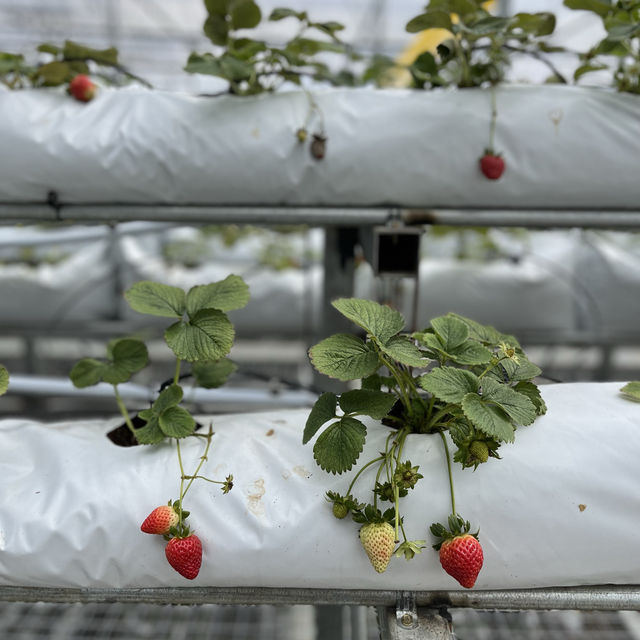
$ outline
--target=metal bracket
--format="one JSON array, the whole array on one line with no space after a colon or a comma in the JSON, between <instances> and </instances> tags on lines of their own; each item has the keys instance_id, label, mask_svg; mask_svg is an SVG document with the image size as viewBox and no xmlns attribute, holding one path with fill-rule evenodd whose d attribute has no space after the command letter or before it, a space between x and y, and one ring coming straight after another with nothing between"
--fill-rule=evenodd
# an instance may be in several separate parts
<instances>
[{"instance_id":1,"label":"metal bracket","mask_svg":"<svg viewBox=\"0 0 640 640\"><path fill-rule=\"evenodd\" d=\"M378 620L381 640L450 640L454 637L452 633L451 618L445 608L438 610L426 608L417 609L415 595L411 592L399 592L396 607L378 608Z\"/></svg>"}]
</instances>

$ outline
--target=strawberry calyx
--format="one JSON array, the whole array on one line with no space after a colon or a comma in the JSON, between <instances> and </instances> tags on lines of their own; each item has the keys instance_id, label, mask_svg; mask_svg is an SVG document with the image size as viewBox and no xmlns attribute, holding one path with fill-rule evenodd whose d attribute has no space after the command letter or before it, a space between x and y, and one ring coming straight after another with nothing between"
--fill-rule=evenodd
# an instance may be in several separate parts
<instances>
[{"instance_id":1,"label":"strawberry calyx","mask_svg":"<svg viewBox=\"0 0 640 640\"><path fill-rule=\"evenodd\" d=\"M179 517L178 523L174 526L170 527L169 531L164 535L164 539L168 541L174 538L183 538L190 535L190 529L185 520L190 514L190 512L182 509L180 500L173 501L169 500L168 505L172 507Z\"/></svg>"},{"instance_id":2,"label":"strawberry calyx","mask_svg":"<svg viewBox=\"0 0 640 640\"><path fill-rule=\"evenodd\" d=\"M489 147L484 150L483 156L502 157L502 152L496 152L493 148Z\"/></svg>"},{"instance_id":3,"label":"strawberry calyx","mask_svg":"<svg viewBox=\"0 0 640 640\"><path fill-rule=\"evenodd\" d=\"M366 504L363 508L353 511L352 519L357 523L364 524L368 524L387 523L391 524L395 522L395 510L392 508L386 510L382 512L371 504Z\"/></svg>"},{"instance_id":4,"label":"strawberry calyx","mask_svg":"<svg viewBox=\"0 0 640 640\"><path fill-rule=\"evenodd\" d=\"M404 540L396 549L394 553L398 557L404 555L406 560L410 560L414 558L416 554L420 554L425 547L426 540Z\"/></svg>"},{"instance_id":5,"label":"strawberry calyx","mask_svg":"<svg viewBox=\"0 0 640 640\"><path fill-rule=\"evenodd\" d=\"M436 543L432 545L434 549L439 551L443 543L465 535L470 535L478 539L479 530L471 534L471 527L470 523L457 514L450 514L448 518L448 528L440 523L433 523L430 527L430 531L434 537L438 539Z\"/></svg>"}]
</instances>

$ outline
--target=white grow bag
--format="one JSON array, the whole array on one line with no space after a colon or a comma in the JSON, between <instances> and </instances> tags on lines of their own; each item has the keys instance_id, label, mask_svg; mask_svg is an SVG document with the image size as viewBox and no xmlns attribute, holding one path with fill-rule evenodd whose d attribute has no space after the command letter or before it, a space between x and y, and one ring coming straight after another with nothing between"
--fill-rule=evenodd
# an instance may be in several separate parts
<instances>
[{"instance_id":1,"label":"white grow bag","mask_svg":"<svg viewBox=\"0 0 640 640\"><path fill-rule=\"evenodd\" d=\"M0 448L3 458L0 516L0 586L20 586L113 588L179 586L399 589L424 590L457 588L457 583L440 569L436 553L429 548L410 562L395 557L385 575L375 574L359 544L355 523L335 520L323 496L327 488L345 492L348 478L324 473L313 462L311 446L301 446L301 435L308 410L215 417L212 454L204 473L219 477L233 472L236 487L225 497L216 485L195 482L184 504L192 512L190 523L202 540L205 553L201 573L194 582L185 581L165 562L163 538L140 533L139 525L152 509L178 494L178 468L174 446L117 448L103 434L119 421L48 424L16 419L0 422ZM458 510L479 529L486 560L475 588L492 589L600 584L640 584L640 554L636 553L640 507L639 473L640 445L640 406L619 396L620 383L548 385L541 388L550 411L533 425L518 430L516 444L502 447L503 460L486 463L474 473L454 467ZM426 476L405 501L406 529L411 538L429 538L426 529L431 522L444 520L449 512L448 480L439 437L409 436L405 454ZM374 457L383 446L387 428L371 424L362 462ZM191 469L203 451L201 439L183 446L184 465Z\"/></svg>"},{"instance_id":2,"label":"white grow bag","mask_svg":"<svg viewBox=\"0 0 640 640\"><path fill-rule=\"evenodd\" d=\"M328 139L326 157L320 163L312 158L307 146L298 143L294 132L305 123L309 109L309 99L302 91L254 97L199 97L134 88L101 90L93 102L81 105L59 89L0 92L0 174L0 203L45 203L49 192L56 191L62 203L106 203L240 205L362 206L540 208L627 208L639 198L636 161L640 153L639 97L606 90L558 86L500 86L495 90L498 113L495 145L508 162L505 176L498 182L486 180L479 171L478 160L488 142L491 113L491 91L478 89L432 91L341 89L314 92L314 99L322 112Z\"/></svg>"}]
</instances>

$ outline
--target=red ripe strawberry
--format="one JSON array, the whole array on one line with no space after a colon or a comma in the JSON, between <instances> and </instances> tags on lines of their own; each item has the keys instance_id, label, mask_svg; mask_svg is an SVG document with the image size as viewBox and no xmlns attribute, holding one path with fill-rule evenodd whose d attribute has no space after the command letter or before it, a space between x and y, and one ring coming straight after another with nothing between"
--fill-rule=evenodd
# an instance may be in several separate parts
<instances>
[{"instance_id":1,"label":"red ripe strawberry","mask_svg":"<svg viewBox=\"0 0 640 640\"><path fill-rule=\"evenodd\" d=\"M479 161L482 173L490 180L496 180L501 177L505 169L505 162L501 155L494 153L492 149L487 149Z\"/></svg>"},{"instance_id":2,"label":"red ripe strawberry","mask_svg":"<svg viewBox=\"0 0 640 640\"><path fill-rule=\"evenodd\" d=\"M93 99L96 91L96 86L87 75L81 74L77 74L71 81L69 85L69 93L77 100L83 102L88 102Z\"/></svg>"},{"instance_id":3,"label":"red ripe strawberry","mask_svg":"<svg viewBox=\"0 0 640 640\"><path fill-rule=\"evenodd\" d=\"M185 578L192 580L196 578L200 570L202 559L202 547L200 539L196 535L192 534L182 538L172 538L168 543L165 550L166 557L170 565Z\"/></svg>"},{"instance_id":4,"label":"red ripe strawberry","mask_svg":"<svg viewBox=\"0 0 640 640\"><path fill-rule=\"evenodd\" d=\"M144 521L141 526L141 531L150 534L156 534L163 535L169 533L170 528L176 526L179 521L179 516L172 506L164 505L154 509Z\"/></svg>"},{"instance_id":5,"label":"red ripe strawberry","mask_svg":"<svg viewBox=\"0 0 640 640\"><path fill-rule=\"evenodd\" d=\"M431 533L441 540L434 547L439 553L440 562L444 570L466 588L472 588L483 565L483 551L476 534L470 534L470 523L456 514L451 514L448 519L448 528L438 523L432 524L430 528Z\"/></svg>"},{"instance_id":6,"label":"red ripe strawberry","mask_svg":"<svg viewBox=\"0 0 640 640\"><path fill-rule=\"evenodd\" d=\"M445 571L459 582L464 588L472 588L483 565L483 550L477 538L471 534L467 533L443 542L439 552L440 563Z\"/></svg>"}]
</instances>

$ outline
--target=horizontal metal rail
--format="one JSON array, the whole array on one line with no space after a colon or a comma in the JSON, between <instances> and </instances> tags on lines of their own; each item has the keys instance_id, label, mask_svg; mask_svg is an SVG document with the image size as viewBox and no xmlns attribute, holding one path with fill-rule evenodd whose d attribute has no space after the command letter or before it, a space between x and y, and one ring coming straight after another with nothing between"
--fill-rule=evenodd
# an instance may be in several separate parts
<instances>
[{"instance_id":1,"label":"horizontal metal rail","mask_svg":"<svg viewBox=\"0 0 640 640\"><path fill-rule=\"evenodd\" d=\"M34 202L0 203L0 219L7 222L42 221L69 221L79 223L143 221L197 223L226 223L263 225L360 226L384 225L392 220L412 225L427 225L547 228L565 228L640 229L640 211L636 208L595 209L555 208L543 209L511 208L465 208L461 209L443 206L415 208L385 204L370 207L330 206L319 207L267 206L145 204L133 203L65 203L56 201L52 204Z\"/></svg>"},{"instance_id":2,"label":"horizontal metal rail","mask_svg":"<svg viewBox=\"0 0 640 640\"><path fill-rule=\"evenodd\" d=\"M131 602L161 604L205 604L290 605L295 604L338 605L396 606L399 592L390 590L372 590L227 587L140 588L112 589L89 588L85 589L0 586L0 601L27 602L83 603L94 602ZM640 610L640 585L599 585L589 586L509 590L423 591L415 592L416 606L435 608L439 607L512 610Z\"/></svg>"}]
</instances>

